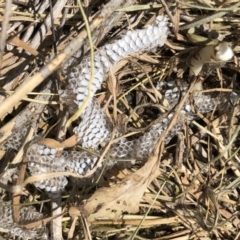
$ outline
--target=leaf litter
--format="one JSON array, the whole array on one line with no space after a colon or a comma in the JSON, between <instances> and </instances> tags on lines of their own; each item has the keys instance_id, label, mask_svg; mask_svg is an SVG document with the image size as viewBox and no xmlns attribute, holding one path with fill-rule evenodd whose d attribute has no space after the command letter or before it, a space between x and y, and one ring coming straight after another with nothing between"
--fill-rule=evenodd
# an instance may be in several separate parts
<instances>
[{"instance_id":1,"label":"leaf litter","mask_svg":"<svg viewBox=\"0 0 240 240\"><path fill-rule=\"evenodd\" d=\"M64 209L60 215L64 214L60 231L72 238L77 235L91 239L125 239L129 238L156 239L239 239L239 160L239 107L235 106L220 113L216 112L206 116L200 116L201 120L192 126L185 126L183 140L189 148L186 156L181 147L181 142L174 141L159 152L159 147L145 164L137 163L131 169L109 170L106 176L113 176L100 180L96 185L74 189L74 183L68 191L61 196ZM108 28L107 35L116 38L121 36L135 17L141 27L149 19L160 13L166 13L167 8L171 9L170 26L174 34L170 32L166 48L157 50L154 54L146 53L133 55L121 61L116 67L116 71L109 78L108 86L104 85L98 94L98 98L106 107L106 111L114 123L118 118L120 112L127 120L119 123L127 125L122 129L130 136L138 133L154 120L151 111L146 113L146 107L136 108L135 101L141 106L157 104L159 98L154 89L158 81L170 78L182 78L186 80L186 63L189 56L200 47L203 41L212 42L212 31L218 34L219 39L224 39L231 43L235 53L235 58L216 70L216 66L209 65L201 76L212 91L220 92L226 89L231 91L233 85L239 92L239 62L238 57L239 1L184 1L173 1L166 4L162 1L154 6L149 0L143 5L133 4L129 7L118 7L127 12L127 18L122 15L119 22ZM48 13L49 7L35 19L33 14L20 4L10 13L12 36L1 42L1 49L6 49L1 60L1 102L8 92L23 82L32 90L45 79L46 75L33 75L46 63L52 63L49 58L53 52L51 30L43 38L47 40L41 42L40 48L33 48L33 35L25 42L22 33L28 35L32 26L39 26ZM14 119L27 104L19 100L26 96L26 92L19 92L17 98L6 107L8 113L1 114L1 145L11 132L14 124ZM73 10L67 16L65 25L68 35L64 31L56 50L61 50L82 30L82 40L86 34L77 8L69 3ZM16 203L41 205L47 223L51 220L49 203L50 199L29 184L25 186L28 196L22 196ZM59 121L59 109L48 103L45 112L53 120L41 119L39 123L40 129L52 139L56 139L57 128L53 125ZM70 148L75 142L74 136L69 134L65 143ZM89 14L96 21L91 25L94 30L103 19L95 19L94 11ZM91 7L100 9L106 6L97 0ZM60 26L64 15L60 13L55 22L55 26ZM23 152L19 152L10 160L16 162L21 158ZM24 179L19 179L20 185L29 181L23 170ZM71 222L72 210L77 208L76 219ZM189 28L197 28L200 24L202 27L192 34ZM30 86L28 79L31 75L34 84ZM30 228L40 223L31 223L25 227ZM57 62L61 64L66 59L65 55ZM20 58L22 52L31 54ZM96 39L103 37L100 30ZM52 73L54 67L49 69L48 75ZM35 90L41 94L41 87ZM10 183L16 184L13 178ZM5 11L0 7L1 14ZM114 100L108 96L112 94ZM118 86L117 92L114 86Z\"/></svg>"}]
</instances>

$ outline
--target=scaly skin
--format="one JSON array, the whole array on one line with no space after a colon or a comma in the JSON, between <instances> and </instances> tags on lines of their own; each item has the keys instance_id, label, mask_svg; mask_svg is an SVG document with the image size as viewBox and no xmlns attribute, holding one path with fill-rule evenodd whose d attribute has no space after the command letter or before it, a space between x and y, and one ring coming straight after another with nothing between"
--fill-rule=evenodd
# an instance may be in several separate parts
<instances>
[{"instance_id":1,"label":"scaly skin","mask_svg":"<svg viewBox=\"0 0 240 240\"><path fill-rule=\"evenodd\" d=\"M95 53L94 63L95 73L92 89L90 94L91 98L100 87L108 72L118 61L130 54L136 52L149 50L155 47L162 46L166 40L168 27L165 17L159 16L154 23L150 25L145 29L133 31L128 31L123 38L111 44L104 46ZM98 157L85 152L72 151L68 151L57 149L52 149L41 144L34 143L29 147L27 156L28 160L28 168L32 176L47 173L62 172L69 171L83 176L89 172L94 167L97 162ZM130 141L126 139L122 139L111 147L108 157L107 168L112 166L116 163L115 158L133 158L137 160L146 159L152 152L163 131L167 128L174 114L170 113L168 115L157 122L145 133L137 139ZM104 113L98 104L92 98L81 117L81 122L74 130L80 144L86 148L91 148L97 151L99 144L110 139L110 135L112 130L112 126ZM87 88L90 76L90 58L86 57L72 72L68 77L69 85L65 91L61 93L65 103L72 109L81 106L87 95ZM58 194L64 190L68 182L66 176L60 176L36 182L35 185L44 190L51 195ZM213 98L209 95L195 95L193 98L195 104L196 110L202 113L212 111L214 107L222 102L217 98ZM178 90L172 82L165 92L164 98L168 100L172 108L177 103L179 95ZM166 137L165 142L167 143L182 129L181 119L181 115L178 122ZM10 216L10 210L0 212L0 217L6 220L5 228L9 228L13 220ZM193 119L194 115L191 109L190 102L186 102L180 113ZM92 181L99 176L102 166L100 165L94 175L86 181ZM25 234L23 229L20 230L24 233L19 234L11 227L11 232L17 236ZM181 86L180 91L184 94L187 88L186 86ZM27 233L25 237L31 237L35 230L33 228L33 232ZM5 145L10 148L14 141L10 141L11 144ZM17 144L11 148L18 148ZM28 218L27 213L23 218ZM23 211L28 212L25 207ZM80 182L85 182L81 178Z\"/></svg>"}]
</instances>

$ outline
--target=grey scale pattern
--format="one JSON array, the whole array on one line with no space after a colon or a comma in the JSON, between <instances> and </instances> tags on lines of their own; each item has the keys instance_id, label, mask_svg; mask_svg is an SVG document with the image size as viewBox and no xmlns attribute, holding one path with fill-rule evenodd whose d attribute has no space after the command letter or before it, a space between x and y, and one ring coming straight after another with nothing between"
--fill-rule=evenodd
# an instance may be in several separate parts
<instances>
[{"instance_id":1,"label":"grey scale pattern","mask_svg":"<svg viewBox=\"0 0 240 240\"><path fill-rule=\"evenodd\" d=\"M41 226L31 229L25 229L21 226L25 224L26 224L43 219L43 215L40 213L36 211L35 207L31 206L25 207L21 207L20 214L19 223L15 223L13 219L13 215L12 206L10 201L4 201L0 200L0 214L1 220L0 229L8 230L12 235L20 237L23 239L39 239L41 240L48 239L48 232L45 226Z\"/></svg>"},{"instance_id":2,"label":"grey scale pattern","mask_svg":"<svg viewBox=\"0 0 240 240\"><path fill-rule=\"evenodd\" d=\"M104 46L95 53L94 64L95 71L94 80L91 91L91 98L100 87L108 72L118 61L130 54L136 52L149 50L155 47L162 46L166 40L168 28L166 19L162 16L158 16L155 22L150 25L145 29L133 31L128 31L125 36L113 43ZM70 151L61 151L57 149L52 149L36 143L31 145L28 151L28 168L31 175L37 175L45 173L49 173L70 171L80 175L84 175L92 169L97 162L98 158L86 152ZM93 149L97 151L98 145L110 138L112 127L103 111L98 104L92 98L81 117L81 123L73 130L78 137L79 143L84 147ZM130 141L126 139L122 139L114 145L112 147L109 153L110 159L133 158L140 160L149 157L155 145L162 133L167 127L172 118L173 114L171 112L168 116L162 119L151 127L150 130L137 139ZM68 77L69 84L66 90L60 92L63 100L73 110L81 106L87 94L87 88L90 77L90 58L86 57L77 67L72 70ZM44 189L48 194L53 195L63 191L68 182L67 177L63 176L48 179L36 182L35 185L41 189ZM194 103L197 110L202 113L212 111L216 105L221 105L223 99L213 98L209 95L202 94L193 96ZM34 238L38 232L34 229L30 232L19 228L13 224L11 208L4 209L6 210L0 210L0 216L4 221L6 228L12 224L11 230L13 235L20 236L18 231L22 232L26 238ZM165 92L164 97L173 107L178 101L178 89L172 81ZM182 129L181 120L181 115L178 122L166 137L165 142L167 143ZM193 118L194 114L188 101L182 108L181 114ZM24 207L22 216L23 220L32 219L31 214L32 208L28 207ZM19 149L19 144L14 142L20 142L20 138L15 137L7 147L14 148L13 143ZM114 166L116 160L108 161L108 167ZM93 177L98 177L102 166L100 166ZM181 89L183 95L187 88L184 84Z\"/></svg>"}]
</instances>

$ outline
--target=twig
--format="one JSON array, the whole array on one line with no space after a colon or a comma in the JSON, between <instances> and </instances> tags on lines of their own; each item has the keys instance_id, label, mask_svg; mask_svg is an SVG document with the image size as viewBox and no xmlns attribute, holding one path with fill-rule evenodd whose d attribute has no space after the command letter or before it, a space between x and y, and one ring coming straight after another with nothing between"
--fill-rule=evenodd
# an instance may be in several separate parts
<instances>
[{"instance_id":1,"label":"twig","mask_svg":"<svg viewBox=\"0 0 240 240\"><path fill-rule=\"evenodd\" d=\"M0 43L0 69L2 66L2 59L4 52L6 41L8 35L7 34L8 27L10 14L11 14L11 10L12 0L10 0L6 1L4 16L2 24L1 34Z\"/></svg>"},{"instance_id":2,"label":"twig","mask_svg":"<svg viewBox=\"0 0 240 240\"><path fill-rule=\"evenodd\" d=\"M34 49L38 49L37 48L43 40L45 38L46 34L50 28L51 26L52 18L51 13L49 13L44 22L41 26L40 28L33 38L30 44ZM54 19L57 18L61 11L65 5L67 1L68 0L60 0L62 1L57 1L54 6L52 10L53 17Z\"/></svg>"},{"instance_id":3,"label":"twig","mask_svg":"<svg viewBox=\"0 0 240 240\"><path fill-rule=\"evenodd\" d=\"M219 12L207 17L202 18L204 19L199 20L187 25L185 25L179 28L179 30L186 30L190 28L195 27L198 25L201 25L205 23L210 22L217 18L221 17L225 15L231 11L235 10L236 8L240 6L240 2L237 3L233 5L233 6L229 8L229 11L225 11Z\"/></svg>"},{"instance_id":4,"label":"twig","mask_svg":"<svg viewBox=\"0 0 240 240\"><path fill-rule=\"evenodd\" d=\"M89 103L91 96L91 91L94 78L94 71L95 73L94 64L94 48L92 39L91 32L87 17L85 13L80 0L78 0L79 7L85 23L86 29L90 47L90 58L91 76L88 85L88 91L87 95L79 109L75 112L73 116L68 120L66 124L66 128L68 128L74 120L76 120L82 113L87 106L88 102Z\"/></svg>"}]
</instances>

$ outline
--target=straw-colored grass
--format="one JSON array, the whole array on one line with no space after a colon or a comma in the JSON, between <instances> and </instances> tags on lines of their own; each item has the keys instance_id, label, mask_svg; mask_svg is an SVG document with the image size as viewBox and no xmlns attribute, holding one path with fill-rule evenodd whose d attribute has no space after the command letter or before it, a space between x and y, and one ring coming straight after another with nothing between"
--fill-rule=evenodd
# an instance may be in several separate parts
<instances>
[{"instance_id":1,"label":"straw-colored grass","mask_svg":"<svg viewBox=\"0 0 240 240\"><path fill-rule=\"evenodd\" d=\"M142 27L159 14L168 15L170 32L165 46L152 52L135 54L119 62L111 72L96 95L110 119L125 137L137 137L162 114L166 114L166 105L160 101L161 94L156 89L157 83L171 79L189 82L189 91L197 79L188 79L189 58L201 47L223 39L231 45L235 54L234 59L222 65L213 63L206 64L198 79L204 80L205 92L216 94L235 91L239 94L239 61L238 57L239 47L239 11L240 3L236 1L160 1L154 5L146 0L142 5L133 3L137 1L78 1L68 1L57 10L46 5L45 9L38 13L24 1L9 7L10 1L0 1L1 38L0 45L1 88L0 103L0 147L13 132L17 117L29 102L44 104L43 114L46 118L34 118L46 143L49 138L57 140L61 137L63 141L61 147L70 147L80 151L81 146L75 146L76 138L68 139L72 131L72 124L84 109L80 109L73 117L64 114L64 104L59 101L57 90L53 90L50 100L32 99L31 92L48 95L43 92L48 81L54 81L57 87L66 85L66 77L71 68L81 60L81 49L84 45L85 54L92 54L91 62L93 66L94 49L120 37L128 29ZM103 218L89 222L83 210L84 203L103 186L113 188L143 167L143 162L138 162L129 169L112 169L95 185L80 188L70 183L65 193L56 200L62 207L56 208L51 218L51 200L44 193L34 187L33 182L54 175L50 174L29 176L25 165L20 166L16 179L9 179L17 187L1 184L0 198L13 200L15 219L19 217L19 207L26 205L34 205L45 214L45 225L50 229L50 222L55 223L53 239L57 240L60 235L65 239L153 239L157 240L218 239L239 240L240 236L239 198L240 174L239 99L238 104L203 116L199 113L199 119L193 121L191 125L186 125L182 133L166 146L161 144L153 157L158 165L152 182L146 188L135 190L144 193L140 199L130 193L127 201L138 202L139 212L134 214L124 212L120 218L116 219ZM26 138L22 140L23 145L19 152L0 150L0 173L2 178L10 165L25 161L25 145L34 139L33 131L30 127ZM54 11L58 11L57 16L51 21L48 29L36 45L34 38L49 14L54 16ZM174 116L165 135L175 123L181 107L189 97L188 93L179 102L174 111ZM108 150L117 139L111 139L100 159L107 155ZM110 190L106 193L106 201L111 200L115 193ZM66 175L79 178L75 173L53 173L57 176ZM0 239L7 239L7 233L1 233L0 223ZM40 223L29 223L25 228L31 228ZM194 34L188 29L199 27ZM26 196L18 195L25 188ZM31 126L29 121L23 127ZM70 58L74 53L78 58ZM187 151L182 150L187 145ZM52 142L48 144L59 144Z\"/></svg>"}]
</instances>

